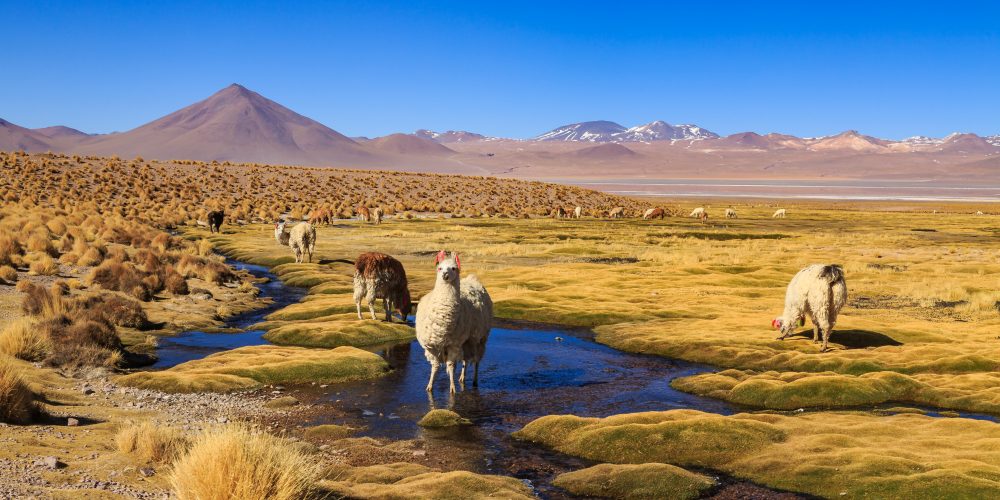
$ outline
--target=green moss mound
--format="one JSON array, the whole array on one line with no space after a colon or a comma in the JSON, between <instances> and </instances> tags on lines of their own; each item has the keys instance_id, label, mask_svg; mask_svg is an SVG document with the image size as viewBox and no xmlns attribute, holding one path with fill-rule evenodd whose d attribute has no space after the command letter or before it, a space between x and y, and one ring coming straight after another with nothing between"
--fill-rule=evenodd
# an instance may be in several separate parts
<instances>
[{"instance_id":1,"label":"green moss mound","mask_svg":"<svg viewBox=\"0 0 1000 500\"><path fill-rule=\"evenodd\" d=\"M135 373L116 378L117 382L123 385L174 393L211 392L228 392L254 388L267 384L288 384L313 382L332 383L378 377L389 371L388 364L379 355L351 347L340 347L330 350L324 350L262 345L239 348L211 355L199 360L186 362L164 371Z\"/></svg>"},{"instance_id":2,"label":"green moss mound","mask_svg":"<svg viewBox=\"0 0 1000 500\"><path fill-rule=\"evenodd\" d=\"M352 313L324 317L309 321L281 322L270 322L264 325L270 330L263 337L276 345L292 345L302 347L319 347L328 348L342 346L363 346L410 341L415 338L415 332L413 328L403 323L366 320L358 320L356 314Z\"/></svg>"},{"instance_id":3,"label":"green moss mound","mask_svg":"<svg viewBox=\"0 0 1000 500\"><path fill-rule=\"evenodd\" d=\"M436 409L429 412L416 423L421 427L430 428L442 428L459 426L464 425L470 425L471 421L462 417L458 414L450 410L440 409Z\"/></svg>"},{"instance_id":4,"label":"green moss mound","mask_svg":"<svg viewBox=\"0 0 1000 500\"><path fill-rule=\"evenodd\" d=\"M523 482L511 477L475 474L467 471L454 471L452 472L427 472L407 477L391 483L354 482L350 481L321 481L320 486L335 495L351 498L368 499L424 499L428 498L450 500L499 498L510 499L531 499L535 498L530 489Z\"/></svg>"},{"instance_id":5,"label":"green moss mound","mask_svg":"<svg viewBox=\"0 0 1000 500\"><path fill-rule=\"evenodd\" d=\"M562 474L556 477L553 484L579 496L611 498L636 499L667 498L682 500L698 498L702 492L714 486L714 481L709 477L691 472L668 464L650 463L632 465L602 464L577 471Z\"/></svg>"},{"instance_id":6,"label":"green moss mound","mask_svg":"<svg viewBox=\"0 0 1000 500\"><path fill-rule=\"evenodd\" d=\"M786 439L785 432L772 425L758 420L730 418L694 411L680 410L670 412L652 412L613 416L602 419L567 416L548 416L535 420L513 435L517 438L540 443L566 453L598 461L618 463L638 463L659 462L658 458L671 457L670 463L714 467Z\"/></svg>"},{"instance_id":7,"label":"green moss mound","mask_svg":"<svg viewBox=\"0 0 1000 500\"><path fill-rule=\"evenodd\" d=\"M328 424L326 425L320 425L308 428L304 434L305 438L312 440L329 440L331 441L346 438L353 434L355 430L351 427L340 425Z\"/></svg>"}]
</instances>

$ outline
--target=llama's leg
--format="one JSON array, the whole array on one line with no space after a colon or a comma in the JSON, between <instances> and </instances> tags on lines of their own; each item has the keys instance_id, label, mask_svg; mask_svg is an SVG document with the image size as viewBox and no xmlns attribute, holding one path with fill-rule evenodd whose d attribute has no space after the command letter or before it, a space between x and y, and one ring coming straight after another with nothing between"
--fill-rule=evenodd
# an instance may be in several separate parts
<instances>
[{"instance_id":1,"label":"llama's leg","mask_svg":"<svg viewBox=\"0 0 1000 500\"><path fill-rule=\"evenodd\" d=\"M357 313L359 320L363 320L363 317L361 311L361 302L359 298L355 298L355 301L357 309Z\"/></svg>"},{"instance_id":2,"label":"llama's leg","mask_svg":"<svg viewBox=\"0 0 1000 500\"><path fill-rule=\"evenodd\" d=\"M823 344L821 352L826 352L828 349L828 343L829 337L832 329L829 325L823 329Z\"/></svg>"},{"instance_id":3,"label":"llama's leg","mask_svg":"<svg viewBox=\"0 0 1000 500\"><path fill-rule=\"evenodd\" d=\"M480 361L476 361L474 365L473 383L473 387L478 387L478 374L480 365Z\"/></svg>"},{"instance_id":4,"label":"llama's leg","mask_svg":"<svg viewBox=\"0 0 1000 500\"><path fill-rule=\"evenodd\" d=\"M385 317L386 322L392 323L392 312L395 305L386 297L383 301L383 306Z\"/></svg>"},{"instance_id":5,"label":"llama's leg","mask_svg":"<svg viewBox=\"0 0 1000 500\"><path fill-rule=\"evenodd\" d=\"M456 393L456 388L454 376L455 367L456 361L449 359L446 363L446 368L448 376L449 381L450 393Z\"/></svg>"},{"instance_id":6,"label":"llama's leg","mask_svg":"<svg viewBox=\"0 0 1000 500\"><path fill-rule=\"evenodd\" d=\"M464 389L465 385L465 381L466 369L468 367L469 363L468 361L463 361L462 363L462 367L460 372L459 381L459 385Z\"/></svg>"},{"instance_id":7,"label":"llama's leg","mask_svg":"<svg viewBox=\"0 0 1000 500\"><path fill-rule=\"evenodd\" d=\"M374 305L376 299L375 297L374 288L368 292L367 301L371 316L372 320L376 320L376 315Z\"/></svg>"},{"instance_id":8,"label":"llama's leg","mask_svg":"<svg viewBox=\"0 0 1000 500\"><path fill-rule=\"evenodd\" d=\"M431 366L429 381L426 388L426 392L432 392L433 388L433 383L440 364L437 359L430 360Z\"/></svg>"}]
</instances>

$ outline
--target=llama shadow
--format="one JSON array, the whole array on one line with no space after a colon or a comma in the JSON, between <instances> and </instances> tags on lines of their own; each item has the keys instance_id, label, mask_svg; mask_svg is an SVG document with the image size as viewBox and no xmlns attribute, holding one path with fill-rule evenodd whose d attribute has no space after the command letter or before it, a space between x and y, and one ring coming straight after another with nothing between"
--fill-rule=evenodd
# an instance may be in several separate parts
<instances>
[{"instance_id":1,"label":"llama shadow","mask_svg":"<svg viewBox=\"0 0 1000 500\"><path fill-rule=\"evenodd\" d=\"M852 330L835 330L830 334L829 342L841 345L848 349L865 349L871 347L898 346L904 344L882 333L872 331L851 329ZM792 336L792 338L803 338L812 340L813 330L806 330Z\"/></svg>"}]
</instances>

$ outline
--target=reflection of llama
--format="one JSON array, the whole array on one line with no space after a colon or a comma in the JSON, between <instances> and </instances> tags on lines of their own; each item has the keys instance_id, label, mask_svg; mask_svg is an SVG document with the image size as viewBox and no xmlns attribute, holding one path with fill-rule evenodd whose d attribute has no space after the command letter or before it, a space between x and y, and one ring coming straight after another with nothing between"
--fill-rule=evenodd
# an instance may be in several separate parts
<instances>
[{"instance_id":1,"label":"reflection of llama","mask_svg":"<svg viewBox=\"0 0 1000 500\"><path fill-rule=\"evenodd\" d=\"M823 351L828 350L828 339L840 311L847 301L847 290L842 267L838 265L813 264L799 271L793 278L787 288L784 311L782 316L772 321L772 326L782 332L777 340L782 340L793 334L797 324L804 323L806 313L810 315L813 326L813 341L818 342L822 330Z\"/></svg>"},{"instance_id":2,"label":"reflection of llama","mask_svg":"<svg viewBox=\"0 0 1000 500\"><path fill-rule=\"evenodd\" d=\"M283 220L275 225L275 238L279 244L289 246L294 254L296 263L301 263L303 260L303 255L307 255L310 263L315 249L316 239L316 230L312 225L307 222L303 222L296 225L289 231L285 231L286 221Z\"/></svg>"},{"instance_id":3,"label":"reflection of llama","mask_svg":"<svg viewBox=\"0 0 1000 500\"><path fill-rule=\"evenodd\" d=\"M435 285L431 292L420 299L416 317L416 337L432 367L426 391L432 391L434 379L441 363L445 363L451 392L455 392L454 369L457 362L464 360L467 367L470 362L475 364L474 383L478 381L478 367L483 355L492 319L492 302L487 291L473 274L460 281L460 262L457 254L448 255L442 250L436 257L437 270ZM459 382L464 383L464 370Z\"/></svg>"}]
</instances>

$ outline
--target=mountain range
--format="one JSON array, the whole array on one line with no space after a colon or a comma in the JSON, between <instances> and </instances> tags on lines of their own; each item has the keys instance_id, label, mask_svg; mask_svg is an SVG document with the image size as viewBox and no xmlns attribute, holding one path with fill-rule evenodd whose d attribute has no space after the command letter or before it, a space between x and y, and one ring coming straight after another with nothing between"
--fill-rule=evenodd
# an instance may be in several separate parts
<instances>
[{"instance_id":1,"label":"mountain range","mask_svg":"<svg viewBox=\"0 0 1000 500\"><path fill-rule=\"evenodd\" d=\"M561 126L528 140L498 138L467 131L438 132L422 129L410 134L399 133L373 139L351 138L235 83L198 102L126 132L107 134L90 134L64 126L29 129L0 119L0 150L52 151L90 155L287 164L532 177L537 178L622 177L677 178L689 175L736 178L773 177L896 178L941 179L963 175L1000 180L1000 135L984 137L969 133L957 133L941 138L917 136L900 141L881 139L851 130L827 137L805 138L785 134L744 132L723 137L694 124L673 125L661 120L628 128L611 121L588 121Z\"/></svg>"}]
</instances>

